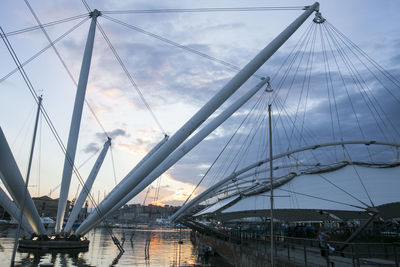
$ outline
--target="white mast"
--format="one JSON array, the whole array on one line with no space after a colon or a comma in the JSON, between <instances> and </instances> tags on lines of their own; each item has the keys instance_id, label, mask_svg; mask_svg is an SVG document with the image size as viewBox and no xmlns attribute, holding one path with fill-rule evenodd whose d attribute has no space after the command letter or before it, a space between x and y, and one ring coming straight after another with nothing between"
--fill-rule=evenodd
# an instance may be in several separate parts
<instances>
[{"instance_id":1,"label":"white mast","mask_svg":"<svg viewBox=\"0 0 400 267\"><path fill-rule=\"evenodd\" d=\"M74 162L79 132L82 113L88 79L92 54L94 41L97 17L101 15L99 11L95 9L91 14L92 19L89 31L84 53L75 99L74 109L73 112L70 129L67 146L61 185L58 206L55 233L60 233L63 222L69 190L71 178Z\"/></svg>"},{"instance_id":2,"label":"white mast","mask_svg":"<svg viewBox=\"0 0 400 267\"><path fill-rule=\"evenodd\" d=\"M22 221L19 221L19 214L20 210L17 207L0 187L0 204L15 220L19 222L24 229L26 231L31 234L33 232L32 228L29 224L25 217L22 218ZM0 171L0 176L2 176L2 174Z\"/></svg>"},{"instance_id":3,"label":"white mast","mask_svg":"<svg viewBox=\"0 0 400 267\"><path fill-rule=\"evenodd\" d=\"M41 221L38 213L31 197L29 191L25 192L25 183L23 178L21 174L2 130L0 126L0 172L2 173L1 178L8 191L12 197L18 208L22 209L21 208L23 200L25 202L23 210L23 213L34 232L36 234L40 235L45 234L45 229Z\"/></svg>"},{"instance_id":4,"label":"white mast","mask_svg":"<svg viewBox=\"0 0 400 267\"><path fill-rule=\"evenodd\" d=\"M111 144L111 138L108 138L108 139L104 145L102 150L99 155L86 181L77 199L69 217L65 227L64 228L63 232L67 234L71 231L73 225L76 220L87 197L90 191L99 171L101 167L107 152Z\"/></svg>"}]
</instances>

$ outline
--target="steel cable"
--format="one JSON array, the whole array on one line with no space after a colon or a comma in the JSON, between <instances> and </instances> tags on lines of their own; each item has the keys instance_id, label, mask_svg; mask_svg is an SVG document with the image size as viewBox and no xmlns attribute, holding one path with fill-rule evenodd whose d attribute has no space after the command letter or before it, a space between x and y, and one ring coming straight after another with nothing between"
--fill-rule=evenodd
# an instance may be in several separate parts
<instances>
[{"instance_id":1,"label":"steel cable","mask_svg":"<svg viewBox=\"0 0 400 267\"><path fill-rule=\"evenodd\" d=\"M89 18L88 14L81 14L83 15L79 15L63 19L56 21L51 22L42 24L37 26L34 26L18 30L7 32L4 35L8 37L36 30L43 28L60 24L76 20L84 17L88 19Z\"/></svg>"},{"instance_id":2,"label":"steel cable","mask_svg":"<svg viewBox=\"0 0 400 267\"><path fill-rule=\"evenodd\" d=\"M128 70L120 57L109 39L102 27L97 22L97 26L102 34L103 37L107 43L124 72L137 92L140 98L145 105L148 110L156 123L161 131L164 135L167 135L160 122L157 118L155 114L146 100L137 84Z\"/></svg>"},{"instance_id":3,"label":"steel cable","mask_svg":"<svg viewBox=\"0 0 400 267\"><path fill-rule=\"evenodd\" d=\"M128 24L119 20L106 15L103 16L103 17L118 24L122 25L126 27L134 30L141 33L154 38L171 45L202 57L218 63L236 71L240 71L242 69L241 68L230 63L212 56L208 55L204 53L194 49L187 46L182 45L173 41L156 34L147 31L140 28L139 27ZM264 77L263 76L255 74L252 75L252 76L260 79Z\"/></svg>"},{"instance_id":4,"label":"steel cable","mask_svg":"<svg viewBox=\"0 0 400 267\"><path fill-rule=\"evenodd\" d=\"M234 8L230 7L230 8L225 7L217 8L176 8L154 9L144 9L116 11L102 11L103 14L132 14L165 13L193 13L216 12L227 12L250 11L265 11L288 10L302 10L306 7L302 6L292 6L282 7L276 6L278 7L238 7Z\"/></svg>"}]
</instances>

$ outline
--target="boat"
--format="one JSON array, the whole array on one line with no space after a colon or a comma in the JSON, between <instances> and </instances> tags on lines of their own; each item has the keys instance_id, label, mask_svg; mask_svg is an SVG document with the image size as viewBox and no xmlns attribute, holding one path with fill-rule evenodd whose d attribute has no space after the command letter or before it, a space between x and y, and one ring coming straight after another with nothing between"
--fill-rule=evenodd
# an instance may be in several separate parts
<instances>
[{"instance_id":1,"label":"boat","mask_svg":"<svg viewBox=\"0 0 400 267\"><path fill-rule=\"evenodd\" d=\"M45 227L46 228L54 228L55 226L55 221L49 217L41 217L41 220L43 224Z\"/></svg>"},{"instance_id":2,"label":"boat","mask_svg":"<svg viewBox=\"0 0 400 267\"><path fill-rule=\"evenodd\" d=\"M90 243L90 241L85 238L72 239L72 238L67 239L63 238L60 238L56 236L50 236L49 238L45 237L46 238L40 237L34 237L30 239L23 239L19 241L19 245L18 247L19 251L39 250L44 251L55 250L59 251L61 250L66 251L70 250L77 251L75 250L83 251L87 251Z\"/></svg>"},{"instance_id":3,"label":"boat","mask_svg":"<svg viewBox=\"0 0 400 267\"><path fill-rule=\"evenodd\" d=\"M17 227L18 223L18 222L13 219L12 220L8 220L0 219L0 228L1 226L4 227Z\"/></svg>"}]
</instances>

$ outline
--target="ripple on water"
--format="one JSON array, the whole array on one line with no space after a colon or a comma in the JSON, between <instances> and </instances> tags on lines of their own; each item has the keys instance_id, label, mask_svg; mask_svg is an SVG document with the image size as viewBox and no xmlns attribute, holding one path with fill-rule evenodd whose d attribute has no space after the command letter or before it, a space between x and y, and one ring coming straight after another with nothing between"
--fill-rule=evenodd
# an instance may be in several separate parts
<instances>
[{"instance_id":1,"label":"ripple on water","mask_svg":"<svg viewBox=\"0 0 400 267\"><path fill-rule=\"evenodd\" d=\"M220 260L212 259L210 263L198 258L197 250L190 241L190 229L182 229L182 230L171 228L158 228L150 229L145 226L143 228L137 229L113 229L114 235L121 241L125 239L123 247L125 251L124 255L119 255L119 251L112 241L108 233L105 228L96 228L88 233L87 237L90 241L89 251L85 252L54 252L38 253L18 252L16 256L16 266L39 266L43 263L54 263L54 266L80 266L84 267L93 266L221 266ZM11 258L14 243L15 229L9 228L7 229L0 229L0 266L8 266ZM179 244L180 238L184 243ZM145 248L148 247L148 255Z\"/></svg>"}]
</instances>

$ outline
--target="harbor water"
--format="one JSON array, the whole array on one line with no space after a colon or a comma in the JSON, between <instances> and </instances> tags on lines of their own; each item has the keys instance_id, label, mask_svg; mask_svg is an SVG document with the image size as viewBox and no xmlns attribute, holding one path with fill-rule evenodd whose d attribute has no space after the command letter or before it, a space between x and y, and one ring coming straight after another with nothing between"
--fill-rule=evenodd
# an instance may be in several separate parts
<instances>
[{"instance_id":1,"label":"harbor water","mask_svg":"<svg viewBox=\"0 0 400 267\"><path fill-rule=\"evenodd\" d=\"M150 228L145 226L133 229L112 228L113 233L121 242L126 253L120 254L118 249L113 242L109 234L105 228L95 228L86 235L90 242L89 250L85 252L73 251L53 252L49 251L45 252L34 252L18 251L16 257L15 266L42 266L40 264L53 263L53 266L165 266L227 266L219 256L203 257L198 255L198 249L190 242L190 229L162 228L163 227ZM9 228L5 229L1 229L0 240L0 266L10 266L10 261L14 244L15 228Z\"/></svg>"}]
</instances>

